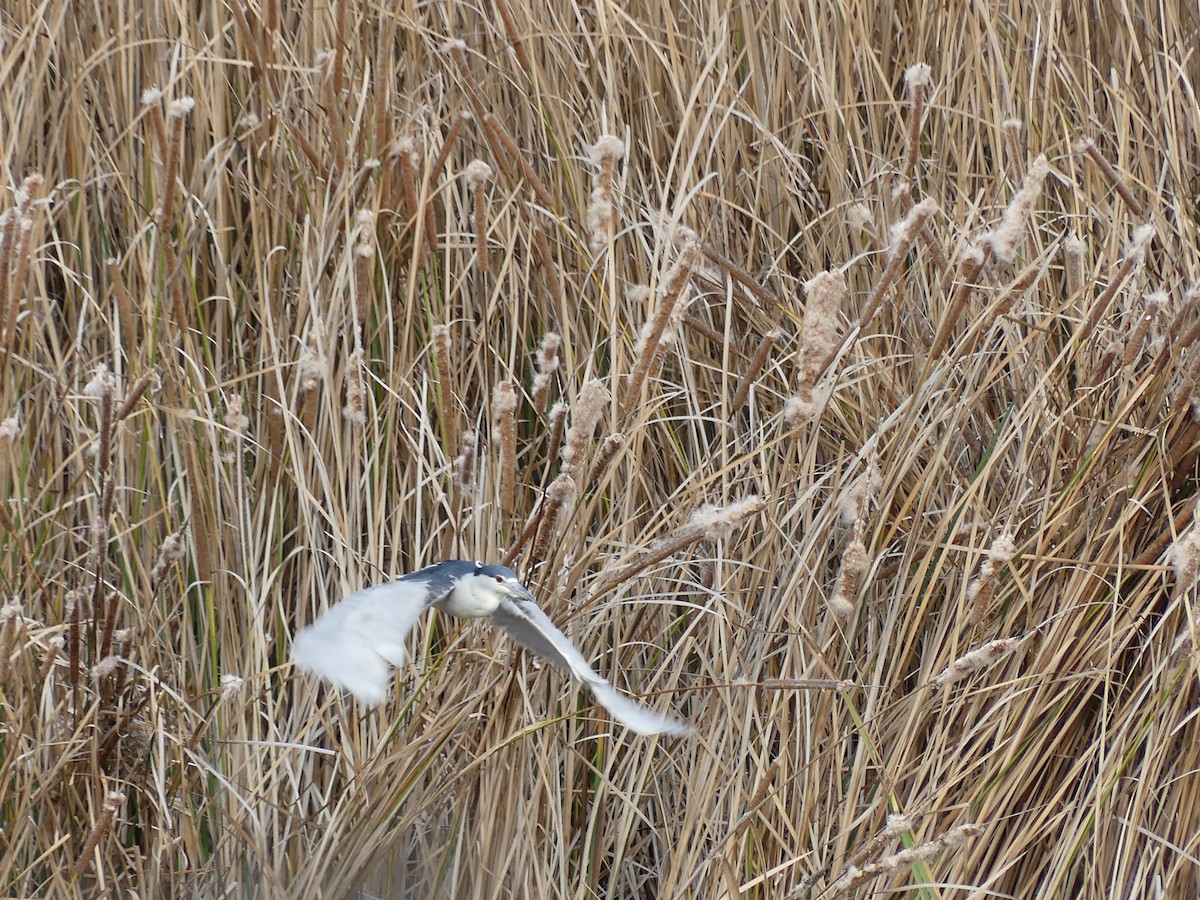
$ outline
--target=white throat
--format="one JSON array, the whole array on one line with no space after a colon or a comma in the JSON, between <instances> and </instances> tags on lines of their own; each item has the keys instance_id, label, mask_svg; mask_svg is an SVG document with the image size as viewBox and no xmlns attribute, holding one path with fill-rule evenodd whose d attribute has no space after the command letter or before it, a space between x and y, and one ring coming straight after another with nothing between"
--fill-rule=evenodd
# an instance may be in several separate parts
<instances>
[{"instance_id":1,"label":"white throat","mask_svg":"<svg viewBox=\"0 0 1200 900\"><path fill-rule=\"evenodd\" d=\"M503 595L499 585L493 579L485 576L470 575L463 578L447 596L433 605L439 609L453 616L475 618L491 616L498 607Z\"/></svg>"}]
</instances>

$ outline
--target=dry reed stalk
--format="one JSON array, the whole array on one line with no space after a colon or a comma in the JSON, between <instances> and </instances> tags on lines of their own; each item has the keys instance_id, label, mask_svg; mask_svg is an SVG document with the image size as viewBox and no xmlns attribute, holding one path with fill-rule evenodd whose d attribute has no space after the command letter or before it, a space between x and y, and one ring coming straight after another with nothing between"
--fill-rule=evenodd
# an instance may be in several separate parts
<instances>
[{"instance_id":1,"label":"dry reed stalk","mask_svg":"<svg viewBox=\"0 0 1200 900\"><path fill-rule=\"evenodd\" d=\"M457 445L457 418L454 413L453 394L451 387L451 355L452 341L449 326L440 323L432 329L435 360L445 446L448 452Z\"/></svg>"},{"instance_id":2,"label":"dry reed stalk","mask_svg":"<svg viewBox=\"0 0 1200 900\"><path fill-rule=\"evenodd\" d=\"M598 425L606 408L611 402L611 394L600 380L592 380L583 386L572 411L571 422L562 451L562 463L564 472L573 472L582 465Z\"/></svg>"},{"instance_id":3,"label":"dry reed stalk","mask_svg":"<svg viewBox=\"0 0 1200 900\"><path fill-rule=\"evenodd\" d=\"M476 244L476 258L480 271L485 274L489 272L489 258L487 238L487 202L486 187L493 174L491 167L481 160L474 160L466 167L465 178L473 199L473 221Z\"/></svg>"},{"instance_id":4,"label":"dry reed stalk","mask_svg":"<svg viewBox=\"0 0 1200 900\"><path fill-rule=\"evenodd\" d=\"M85 840L83 848L72 867L69 876L72 880L78 878L86 868L90 858L100 842L111 828L116 814L125 799L125 792L114 790L107 793L96 821Z\"/></svg>"},{"instance_id":5,"label":"dry reed stalk","mask_svg":"<svg viewBox=\"0 0 1200 900\"><path fill-rule=\"evenodd\" d=\"M544 334L537 360L537 368L532 387L532 407L538 415L544 414L552 385L560 363L561 336L553 331Z\"/></svg>"},{"instance_id":6,"label":"dry reed stalk","mask_svg":"<svg viewBox=\"0 0 1200 900\"><path fill-rule=\"evenodd\" d=\"M928 64L920 63L910 66L905 70L904 81L909 94L910 102L908 139L909 149L904 165L905 177L912 177L919 159L921 127L932 76L932 69Z\"/></svg>"},{"instance_id":7,"label":"dry reed stalk","mask_svg":"<svg viewBox=\"0 0 1200 900\"><path fill-rule=\"evenodd\" d=\"M821 272L805 283L806 309L800 333L800 350L797 363L800 373L798 391L784 403L784 420L792 425L815 416L823 408L826 396L817 396L816 389L817 382L828 366L827 361L837 351L840 308L848 293L848 288L844 275L837 271Z\"/></svg>"},{"instance_id":8,"label":"dry reed stalk","mask_svg":"<svg viewBox=\"0 0 1200 900\"><path fill-rule=\"evenodd\" d=\"M743 520L762 511L766 504L761 498L752 495L725 507L707 504L694 512L686 524L657 542L651 547L638 553L616 574L604 580L590 592L592 596L599 596L628 581L649 567L691 545L703 540L715 540L729 536L736 525Z\"/></svg>"},{"instance_id":9,"label":"dry reed stalk","mask_svg":"<svg viewBox=\"0 0 1200 900\"><path fill-rule=\"evenodd\" d=\"M596 169L587 217L587 225L589 232L589 246L594 256L608 248L613 238L614 220L613 195L616 166L626 155L626 146L619 138L611 135L604 135L589 149L589 160Z\"/></svg>"},{"instance_id":10,"label":"dry reed stalk","mask_svg":"<svg viewBox=\"0 0 1200 900\"><path fill-rule=\"evenodd\" d=\"M168 231L174 219L174 204L178 189L177 183L179 175L183 134L186 119L195 106L195 100L191 97L183 97L171 102L167 108L167 119L169 128L166 157L163 168L163 195L156 220L157 227L162 232Z\"/></svg>"},{"instance_id":11,"label":"dry reed stalk","mask_svg":"<svg viewBox=\"0 0 1200 900\"><path fill-rule=\"evenodd\" d=\"M655 312L642 329L635 351L635 363L625 388L620 420L624 422L628 419L636 403L640 402L642 386L651 372L651 366L657 355L659 344L674 314L677 305L700 255L699 244L690 241L683 247L677 260L663 277L659 292L659 301Z\"/></svg>"},{"instance_id":12,"label":"dry reed stalk","mask_svg":"<svg viewBox=\"0 0 1200 900\"><path fill-rule=\"evenodd\" d=\"M1076 143L1075 147L1076 151L1082 153L1092 160L1101 171L1105 178L1136 218L1144 220L1148 217L1143 205L1136 199L1124 180L1107 158L1101 154L1093 141L1089 139L1084 139Z\"/></svg>"},{"instance_id":13,"label":"dry reed stalk","mask_svg":"<svg viewBox=\"0 0 1200 900\"><path fill-rule=\"evenodd\" d=\"M1156 234L1153 225L1145 224L1134 229L1130 241L1117 272L1106 289L1096 301L1083 325L1077 333L1077 344L1082 346L1089 340L1105 314L1116 292L1133 271L1144 263L1146 247Z\"/></svg>"},{"instance_id":14,"label":"dry reed stalk","mask_svg":"<svg viewBox=\"0 0 1200 900\"><path fill-rule=\"evenodd\" d=\"M715 249L709 246L702 246L702 251L705 257L725 271L734 282L740 285L761 302L767 305L777 308L781 305L778 297L736 264Z\"/></svg>"},{"instance_id":15,"label":"dry reed stalk","mask_svg":"<svg viewBox=\"0 0 1200 900\"><path fill-rule=\"evenodd\" d=\"M557 535L560 520L570 515L578 496L578 488L574 476L568 472L563 472L551 484L547 492L546 502L538 521L537 536L531 549L531 561L535 564L547 558L547 554L551 543Z\"/></svg>"},{"instance_id":16,"label":"dry reed stalk","mask_svg":"<svg viewBox=\"0 0 1200 900\"><path fill-rule=\"evenodd\" d=\"M503 381L496 385L492 395L492 418L499 447L500 487L500 504L505 519L511 518L515 508L516 484L516 412L518 404L517 392L512 381Z\"/></svg>"}]
</instances>

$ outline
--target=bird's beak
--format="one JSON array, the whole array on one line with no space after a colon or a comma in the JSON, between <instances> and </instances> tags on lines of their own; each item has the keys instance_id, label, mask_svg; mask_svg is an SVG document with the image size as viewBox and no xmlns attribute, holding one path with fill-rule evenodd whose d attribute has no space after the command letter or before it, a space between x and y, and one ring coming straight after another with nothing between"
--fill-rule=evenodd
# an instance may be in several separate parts
<instances>
[{"instance_id":1,"label":"bird's beak","mask_svg":"<svg viewBox=\"0 0 1200 900\"><path fill-rule=\"evenodd\" d=\"M510 595L536 603L536 600L528 589L518 582L507 582L505 586Z\"/></svg>"}]
</instances>

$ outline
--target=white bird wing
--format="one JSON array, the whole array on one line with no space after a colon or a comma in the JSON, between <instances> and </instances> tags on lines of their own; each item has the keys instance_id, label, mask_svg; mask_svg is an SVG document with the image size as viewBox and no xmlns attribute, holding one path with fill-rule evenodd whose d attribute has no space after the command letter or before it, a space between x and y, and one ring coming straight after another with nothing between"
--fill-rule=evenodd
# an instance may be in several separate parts
<instances>
[{"instance_id":1,"label":"white bird wing","mask_svg":"<svg viewBox=\"0 0 1200 900\"><path fill-rule=\"evenodd\" d=\"M300 631L293 640L291 650L294 661L302 669L348 691L365 704L373 706L385 701L391 685L391 667L401 665L405 657L405 641L408 633L436 597L430 597L426 585L419 581L401 579L355 592L331 607L313 623Z\"/></svg>"},{"instance_id":2,"label":"white bird wing","mask_svg":"<svg viewBox=\"0 0 1200 900\"><path fill-rule=\"evenodd\" d=\"M553 664L568 671L587 685L599 702L620 722L639 734L650 735L661 733L682 736L692 733L693 728L678 720L662 716L622 694L596 672L571 642L532 600L505 597L492 617L493 622L505 631L513 640L543 657Z\"/></svg>"}]
</instances>

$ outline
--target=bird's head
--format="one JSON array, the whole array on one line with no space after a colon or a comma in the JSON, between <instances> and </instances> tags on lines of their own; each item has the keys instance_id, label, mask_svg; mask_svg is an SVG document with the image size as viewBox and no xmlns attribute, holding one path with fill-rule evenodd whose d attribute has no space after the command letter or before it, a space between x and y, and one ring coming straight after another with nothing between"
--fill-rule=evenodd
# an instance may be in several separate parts
<instances>
[{"instance_id":1,"label":"bird's head","mask_svg":"<svg viewBox=\"0 0 1200 900\"><path fill-rule=\"evenodd\" d=\"M517 597L531 600L534 599L526 587L522 584L513 570L503 565L485 565L476 563L474 572L465 579L468 583L470 590L498 601L507 597ZM465 586L460 584L460 591Z\"/></svg>"}]
</instances>

